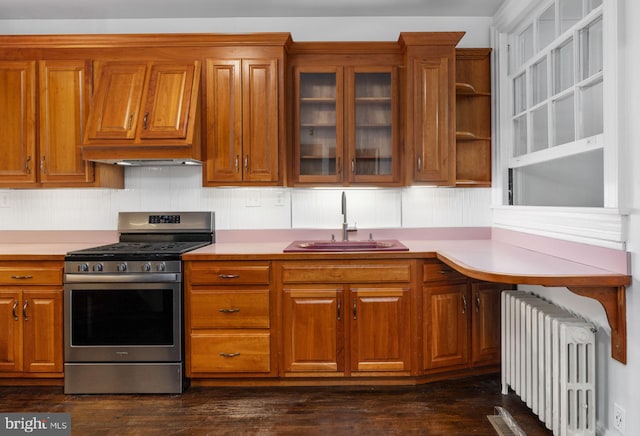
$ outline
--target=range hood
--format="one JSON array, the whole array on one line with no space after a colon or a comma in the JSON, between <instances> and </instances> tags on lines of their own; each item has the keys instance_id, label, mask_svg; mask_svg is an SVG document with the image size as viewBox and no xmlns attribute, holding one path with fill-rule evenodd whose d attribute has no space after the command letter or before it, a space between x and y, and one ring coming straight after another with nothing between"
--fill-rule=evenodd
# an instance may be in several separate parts
<instances>
[{"instance_id":1,"label":"range hood","mask_svg":"<svg viewBox=\"0 0 640 436\"><path fill-rule=\"evenodd\" d=\"M94 162L117 165L125 167L152 167L175 166L201 166L203 162L193 159L156 159L109 159L93 160Z\"/></svg>"},{"instance_id":2,"label":"range hood","mask_svg":"<svg viewBox=\"0 0 640 436\"><path fill-rule=\"evenodd\" d=\"M139 61L96 61L95 66L97 81L96 90L89 106L87 121L81 148L82 158L89 161L126 166L156 166L201 165L201 128L200 61L164 61L143 60Z\"/></svg>"}]
</instances>

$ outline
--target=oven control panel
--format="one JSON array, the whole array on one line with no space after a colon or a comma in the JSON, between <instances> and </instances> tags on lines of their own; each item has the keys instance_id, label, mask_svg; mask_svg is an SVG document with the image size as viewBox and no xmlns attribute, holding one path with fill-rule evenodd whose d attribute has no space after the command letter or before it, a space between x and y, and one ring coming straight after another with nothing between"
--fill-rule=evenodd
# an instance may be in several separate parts
<instances>
[{"instance_id":1,"label":"oven control panel","mask_svg":"<svg viewBox=\"0 0 640 436\"><path fill-rule=\"evenodd\" d=\"M144 260L140 261L65 261L65 274L125 274L164 273L181 273L181 261L163 261Z\"/></svg>"}]
</instances>

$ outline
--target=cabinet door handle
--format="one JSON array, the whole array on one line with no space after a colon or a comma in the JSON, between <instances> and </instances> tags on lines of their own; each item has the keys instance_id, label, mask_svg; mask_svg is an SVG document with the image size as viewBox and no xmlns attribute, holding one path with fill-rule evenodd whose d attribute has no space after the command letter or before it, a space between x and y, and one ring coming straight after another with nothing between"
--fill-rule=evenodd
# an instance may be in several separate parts
<instances>
[{"instance_id":1,"label":"cabinet door handle","mask_svg":"<svg viewBox=\"0 0 640 436\"><path fill-rule=\"evenodd\" d=\"M43 174L47 174L45 163L46 159L46 156L44 156L41 158L40 167L41 171Z\"/></svg>"},{"instance_id":2,"label":"cabinet door handle","mask_svg":"<svg viewBox=\"0 0 640 436\"><path fill-rule=\"evenodd\" d=\"M27 174L31 174L30 163L31 160L31 156L28 156L25 162L25 169Z\"/></svg>"},{"instance_id":3,"label":"cabinet door handle","mask_svg":"<svg viewBox=\"0 0 640 436\"><path fill-rule=\"evenodd\" d=\"M236 313L240 311L240 309L229 309L221 308L223 309L219 309L219 312L227 314L232 313Z\"/></svg>"},{"instance_id":4,"label":"cabinet door handle","mask_svg":"<svg viewBox=\"0 0 640 436\"><path fill-rule=\"evenodd\" d=\"M129 117L128 126L128 130L131 130L133 125L133 121L134 113L131 113Z\"/></svg>"},{"instance_id":5,"label":"cabinet door handle","mask_svg":"<svg viewBox=\"0 0 640 436\"><path fill-rule=\"evenodd\" d=\"M31 275L14 275L10 277L13 279L20 280L32 279L34 277Z\"/></svg>"},{"instance_id":6,"label":"cabinet door handle","mask_svg":"<svg viewBox=\"0 0 640 436\"><path fill-rule=\"evenodd\" d=\"M462 312L464 315L467 311L467 301L465 296L463 294L462 298L463 304L463 308Z\"/></svg>"},{"instance_id":7,"label":"cabinet door handle","mask_svg":"<svg viewBox=\"0 0 640 436\"><path fill-rule=\"evenodd\" d=\"M421 156L418 156L417 159L417 172L420 173L422 172L422 160Z\"/></svg>"},{"instance_id":8,"label":"cabinet door handle","mask_svg":"<svg viewBox=\"0 0 640 436\"><path fill-rule=\"evenodd\" d=\"M12 309L12 314L15 321L19 320L18 313L17 315L16 311L18 304L18 300L14 300L14 303Z\"/></svg>"},{"instance_id":9,"label":"cabinet door handle","mask_svg":"<svg viewBox=\"0 0 640 436\"><path fill-rule=\"evenodd\" d=\"M479 294L480 293L476 292L476 300L475 298L476 306L476 312L478 313L480 310L480 299Z\"/></svg>"},{"instance_id":10,"label":"cabinet door handle","mask_svg":"<svg viewBox=\"0 0 640 436\"><path fill-rule=\"evenodd\" d=\"M235 162L235 170L237 174L239 171L239 155L236 155Z\"/></svg>"},{"instance_id":11,"label":"cabinet door handle","mask_svg":"<svg viewBox=\"0 0 640 436\"><path fill-rule=\"evenodd\" d=\"M24 320L27 321L29 320L27 313L27 310L29 302L27 299L24 304L22 309L23 315Z\"/></svg>"},{"instance_id":12,"label":"cabinet door handle","mask_svg":"<svg viewBox=\"0 0 640 436\"><path fill-rule=\"evenodd\" d=\"M143 129L146 130L147 130L147 124L149 113L150 112L146 112L143 118Z\"/></svg>"},{"instance_id":13,"label":"cabinet door handle","mask_svg":"<svg viewBox=\"0 0 640 436\"><path fill-rule=\"evenodd\" d=\"M217 276L221 279L235 279L240 277L240 275L238 274L227 274L221 273Z\"/></svg>"},{"instance_id":14,"label":"cabinet door handle","mask_svg":"<svg viewBox=\"0 0 640 436\"><path fill-rule=\"evenodd\" d=\"M352 158L351 163L351 172L354 176L356 172L356 170L355 172L356 168L355 163L355 158Z\"/></svg>"},{"instance_id":15,"label":"cabinet door handle","mask_svg":"<svg viewBox=\"0 0 640 436\"><path fill-rule=\"evenodd\" d=\"M337 301L337 320L340 321L341 319L341 301L339 298Z\"/></svg>"},{"instance_id":16,"label":"cabinet door handle","mask_svg":"<svg viewBox=\"0 0 640 436\"><path fill-rule=\"evenodd\" d=\"M248 155L245 155L244 160L244 165L245 173L248 173L249 169L249 159Z\"/></svg>"},{"instance_id":17,"label":"cabinet door handle","mask_svg":"<svg viewBox=\"0 0 640 436\"><path fill-rule=\"evenodd\" d=\"M235 357L240 356L240 354L239 352L233 353L228 353L220 352L219 355L226 358L231 358Z\"/></svg>"},{"instance_id":18,"label":"cabinet door handle","mask_svg":"<svg viewBox=\"0 0 640 436\"><path fill-rule=\"evenodd\" d=\"M353 319L356 320L357 318L357 303L354 299L353 306Z\"/></svg>"},{"instance_id":19,"label":"cabinet door handle","mask_svg":"<svg viewBox=\"0 0 640 436\"><path fill-rule=\"evenodd\" d=\"M337 159L337 168L336 168L338 176L341 176L342 172L342 166L341 159L339 156Z\"/></svg>"}]
</instances>

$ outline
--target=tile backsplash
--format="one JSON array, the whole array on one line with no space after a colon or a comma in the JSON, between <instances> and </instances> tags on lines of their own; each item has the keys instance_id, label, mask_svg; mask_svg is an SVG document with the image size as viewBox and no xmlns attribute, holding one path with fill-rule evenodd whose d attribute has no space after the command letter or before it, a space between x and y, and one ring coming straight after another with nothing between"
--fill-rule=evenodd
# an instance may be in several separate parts
<instances>
[{"instance_id":1,"label":"tile backsplash","mask_svg":"<svg viewBox=\"0 0 640 436\"><path fill-rule=\"evenodd\" d=\"M491 226L491 188L443 188L421 187L393 188L294 188L274 187L254 188L236 187L202 188L200 167L140 167L125 169L125 189L66 189L0 190L0 230L112 230L117 228L117 211L167 211L212 210L216 212L216 229L231 229L340 228L342 223L341 206L341 192L346 191L348 224L362 228Z\"/></svg>"}]
</instances>

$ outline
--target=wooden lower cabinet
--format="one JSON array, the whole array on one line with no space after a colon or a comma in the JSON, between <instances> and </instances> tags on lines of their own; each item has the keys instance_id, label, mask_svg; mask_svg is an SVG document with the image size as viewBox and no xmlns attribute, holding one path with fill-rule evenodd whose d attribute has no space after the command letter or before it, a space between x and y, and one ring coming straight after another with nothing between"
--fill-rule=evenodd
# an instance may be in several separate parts
<instances>
[{"instance_id":1,"label":"wooden lower cabinet","mask_svg":"<svg viewBox=\"0 0 640 436\"><path fill-rule=\"evenodd\" d=\"M0 262L0 378L22 379L27 378L63 378L63 309L62 262L49 265L45 263L31 264L12 262Z\"/></svg>"},{"instance_id":2,"label":"wooden lower cabinet","mask_svg":"<svg viewBox=\"0 0 640 436\"><path fill-rule=\"evenodd\" d=\"M501 357L500 328L500 294L503 289L511 289L510 285L482 282L474 282L438 261L426 261L424 265L424 284L422 297L423 305L423 367L426 373L498 365Z\"/></svg>"},{"instance_id":3,"label":"wooden lower cabinet","mask_svg":"<svg viewBox=\"0 0 640 436\"><path fill-rule=\"evenodd\" d=\"M186 375L193 378L238 377L262 377L275 375L274 354L272 350L272 293L270 289L270 262L186 262L185 311Z\"/></svg>"},{"instance_id":4,"label":"wooden lower cabinet","mask_svg":"<svg viewBox=\"0 0 640 436\"><path fill-rule=\"evenodd\" d=\"M368 262L346 262L342 263L306 262L295 262L285 263L280 266L282 321L282 375L291 377L300 376L318 377L357 376L380 374L393 375L409 375L411 370L411 284L415 269L414 262ZM385 269L389 273L385 281Z\"/></svg>"}]
</instances>

